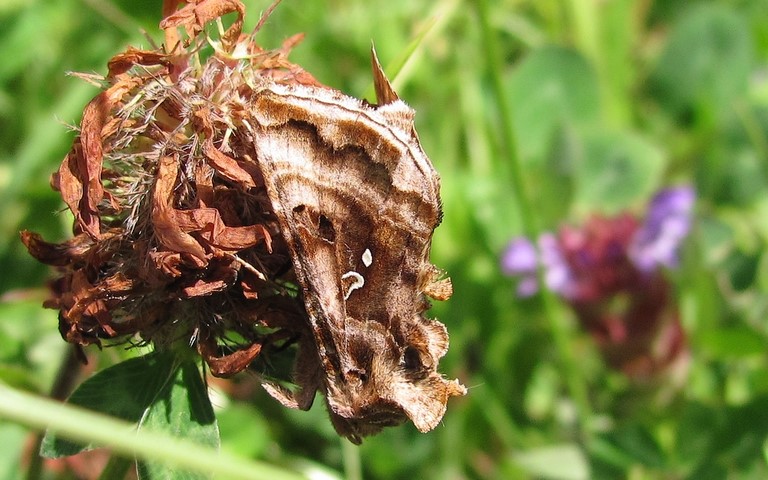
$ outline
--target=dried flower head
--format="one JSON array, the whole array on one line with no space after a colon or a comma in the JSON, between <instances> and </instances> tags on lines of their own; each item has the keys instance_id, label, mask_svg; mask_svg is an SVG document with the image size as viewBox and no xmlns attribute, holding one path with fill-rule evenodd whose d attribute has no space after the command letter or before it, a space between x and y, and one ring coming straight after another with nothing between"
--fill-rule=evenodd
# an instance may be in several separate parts
<instances>
[{"instance_id":1,"label":"dried flower head","mask_svg":"<svg viewBox=\"0 0 768 480\"><path fill-rule=\"evenodd\" d=\"M129 49L109 60L107 76L97 79L103 90L85 107L78 137L51 182L74 215L74 238L60 244L47 243L37 234L25 230L20 236L30 253L42 262L58 267L62 275L52 283L53 296L45 305L59 310L60 334L75 345L99 344L106 339L139 339L162 345L186 338L197 347L215 374L228 375L243 369L263 349L276 348L292 338L292 326L307 316L296 294L291 261L255 162L249 162L251 151L248 105L255 89L263 82L317 85L312 76L286 58L301 36L290 37L279 50L265 51L250 36L240 35L243 11L241 2L202 2L191 2L162 21L169 51ZM205 23L232 11L239 16L218 42L210 41L216 51L202 64L198 53L207 43L201 36ZM183 49L175 28L184 27L189 35Z\"/></svg>"}]
</instances>

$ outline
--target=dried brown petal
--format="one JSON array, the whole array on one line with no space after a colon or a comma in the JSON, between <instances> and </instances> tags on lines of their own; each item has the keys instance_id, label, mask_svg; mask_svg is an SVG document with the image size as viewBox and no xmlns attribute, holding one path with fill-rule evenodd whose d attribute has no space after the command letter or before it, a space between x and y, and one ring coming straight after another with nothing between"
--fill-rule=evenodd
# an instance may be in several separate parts
<instances>
[{"instance_id":1,"label":"dried brown petal","mask_svg":"<svg viewBox=\"0 0 768 480\"><path fill-rule=\"evenodd\" d=\"M228 13L237 12L237 18L222 36L222 41L225 46L231 46L241 33L245 8L241 1L235 0L193 0L175 13L163 19L160 23L160 28L164 30L177 27L184 27L190 40L205 30L205 24L214 20Z\"/></svg>"},{"instance_id":2,"label":"dried brown petal","mask_svg":"<svg viewBox=\"0 0 768 480\"><path fill-rule=\"evenodd\" d=\"M211 245L226 250L243 250L263 242L267 245L267 249L271 251L271 237L267 229L261 225L257 225L238 227L229 227L224 224L218 210L213 208L202 208L190 210L174 210L176 223L184 232L199 232L201 237Z\"/></svg>"},{"instance_id":3,"label":"dried brown petal","mask_svg":"<svg viewBox=\"0 0 768 480\"><path fill-rule=\"evenodd\" d=\"M387 78L379 61L374 47L372 45L371 50L371 58L374 81L374 84L378 105L384 105L392 103L398 100L399 98L391 84Z\"/></svg>"},{"instance_id":4,"label":"dried brown petal","mask_svg":"<svg viewBox=\"0 0 768 480\"><path fill-rule=\"evenodd\" d=\"M203 142L202 148L203 152L208 159L211 166L220 174L226 178L240 184L244 188L250 188L256 186L252 175L243 168L238 161L216 149L211 138Z\"/></svg>"},{"instance_id":5,"label":"dried brown petal","mask_svg":"<svg viewBox=\"0 0 768 480\"><path fill-rule=\"evenodd\" d=\"M100 236L100 221L98 205L104 196L104 190L101 180L103 153L103 130L108 116L117 102L121 100L124 95L138 84L138 79L123 79L92 99L84 110L80 135L75 141L71 150L54 178L54 186L61 192L63 199L75 216L79 227L95 239Z\"/></svg>"},{"instance_id":6,"label":"dried brown petal","mask_svg":"<svg viewBox=\"0 0 768 480\"><path fill-rule=\"evenodd\" d=\"M217 346L215 340L211 337L198 343L198 351L206 362L210 369L212 374L218 377L229 377L245 369L261 351L262 347L261 343L255 343L244 349L236 351L230 354L219 356L216 355Z\"/></svg>"},{"instance_id":7,"label":"dried brown petal","mask_svg":"<svg viewBox=\"0 0 768 480\"><path fill-rule=\"evenodd\" d=\"M192 285L181 288L181 293L185 296L190 298L210 295L216 292L224 291L233 285L237 280L237 268L233 265L234 261L228 261L223 263L219 262L210 268L205 278L199 278L194 280Z\"/></svg>"},{"instance_id":8,"label":"dried brown petal","mask_svg":"<svg viewBox=\"0 0 768 480\"><path fill-rule=\"evenodd\" d=\"M78 235L63 243L59 244L55 244L44 241L39 234L24 229L20 234L22 241L31 255L39 261L48 265L63 267L83 257L88 251L93 244L90 238L84 234Z\"/></svg>"},{"instance_id":9,"label":"dried brown petal","mask_svg":"<svg viewBox=\"0 0 768 480\"><path fill-rule=\"evenodd\" d=\"M161 273L166 276L173 277L182 277L182 272L180 267L183 263L180 253L170 252L162 251L164 252L149 252L149 258L157 272ZM154 271L144 278L152 285L162 285L166 283L166 278L157 279Z\"/></svg>"},{"instance_id":10,"label":"dried brown petal","mask_svg":"<svg viewBox=\"0 0 768 480\"><path fill-rule=\"evenodd\" d=\"M182 230L176 221L172 206L173 202L173 191L178 173L178 159L173 157L162 157L159 162L154 191L152 210L152 222L156 240L165 248L175 252L186 253L195 257L205 264L207 260L205 250L192 236Z\"/></svg>"},{"instance_id":11,"label":"dried brown petal","mask_svg":"<svg viewBox=\"0 0 768 480\"><path fill-rule=\"evenodd\" d=\"M137 65L150 66L159 65L163 65L167 66L170 62L169 55L162 52L142 50L129 46L126 51L114 56L108 63L108 74L110 78L125 73L133 67Z\"/></svg>"}]
</instances>

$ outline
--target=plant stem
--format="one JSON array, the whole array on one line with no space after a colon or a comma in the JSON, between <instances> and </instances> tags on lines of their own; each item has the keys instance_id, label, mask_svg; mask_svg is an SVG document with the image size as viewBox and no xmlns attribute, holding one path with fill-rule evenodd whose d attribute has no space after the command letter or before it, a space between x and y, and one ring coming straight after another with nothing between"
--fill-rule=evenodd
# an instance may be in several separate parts
<instances>
[{"instance_id":1,"label":"plant stem","mask_svg":"<svg viewBox=\"0 0 768 480\"><path fill-rule=\"evenodd\" d=\"M575 29L576 41L584 55L595 64L596 68L600 69L600 57L598 37L598 20L597 6L595 0L571 0L570 3Z\"/></svg>"},{"instance_id":2,"label":"plant stem","mask_svg":"<svg viewBox=\"0 0 768 480\"><path fill-rule=\"evenodd\" d=\"M134 462L131 460L118 456L112 455L108 463L100 475L99 480L107 480L124 479L127 473Z\"/></svg>"},{"instance_id":3,"label":"plant stem","mask_svg":"<svg viewBox=\"0 0 768 480\"><path fill-rule=\"evenodd\" d=\"M498 117L501 133L502 158L506 159L510 170L513 195L516 201L519 212L524 233L530 235L536 232L529 197L526 193L521 164L518 154L516 136L514 132L512 109L509 104L501 70L500 54L495 34L490 25L487 4L487 0L477 0L475 4L477 8L479 17L483 43L490 70L493 90L497 101Z\"/></svg>"},{"instance_id":4,"label":"plant stem","mask_svg":"<svg viewBox=\"0 0 768 480\"><path fill-rule=\"evenodd\" d=\"M345 477L346 480L362 480L363 478L359 447L353 444L345 438L340 438Z\"/></svg>"},{"instance_id":5,"label":"plant stem","mask_svg":"<svg viewBox=\"0 0 768 480\"><path fill-rule=\"evenodd\" d=\"M532 237L539 231L535 221L533 204L526 192L521 162L517 150L517 145L513 123L513 111L507 97L501 68L502 64L495 33L491 27L489 19L487 0L475 0L483 39L483 44L488 60L494 94L498 108L498 117L501 133L502 158L506 158L510 169L513 194L520 214L523 231L527 236ZM581 373L569 336L569 323L564 312L550 290L543 288L541 294L545 313L550 322L550 330L562 364L565 380L569 393L577 408L580 431L581 435L588 435L588 427L591 411L585 379ZM540 285L544 285L541 265L538 272Z\"/></svg>"},{"instance_id":6,"label":"plant stem","mask_svg":"<svg viewBox=\"0 0 768 480\"><path fill-rule=\"evenodd\" d=\"M217 478L242 479L298 480L304 477L287 470L266 464L242 459L233 455L155 432L135 431L135 425L13 389L0 383L0 417L36 429L49 429L75 441L98 444L111 449L116 453L166 463L185 470L217 474Z\"/></svg>"},{"instance_id":7,"label":"plant stem","mask_svg":"<svg viewBox=\"0 0 768 480\"><path fill-rule=\"evenodd\" d=\"M68 345L66 349L62 360L51 388L50 398L56 400L63 401L71 394L76 380L80 372L81 363L76 351L76 347ZM42 477L43 459L39 453L43 438L43 433L38 433L35 438L30 450L31 457L26 476L26 480L36 480Z\"/></svg>"}]
</instances>

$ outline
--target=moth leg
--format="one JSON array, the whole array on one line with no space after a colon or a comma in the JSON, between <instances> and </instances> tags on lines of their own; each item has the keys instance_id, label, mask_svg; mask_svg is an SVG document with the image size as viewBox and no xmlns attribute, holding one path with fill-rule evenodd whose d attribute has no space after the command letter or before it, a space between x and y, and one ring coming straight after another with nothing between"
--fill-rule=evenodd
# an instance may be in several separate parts
<instances>
[{"instance_id":1,"label":"moth leg","mask_svg":"<svg viewBox=\"0 0 768 480\"><path fill-rule=\"evenodd\" d=\"M268 394L287 408L300 409L299 404L295 397L294 392L274 382L263 381L261 384L264 389Z\"/></svg>"},{"instance_id":2,"label":"moth leg","mask_svg":"<svg viewBox=\"0 0 768 480\"><path fill-rule=\"evenodd\" d=\"M311 339L303 338L299 341L299 350L296 358L294 380L298 387L296 392L274 382L262 381L262 386L267 392L271 396L286 407L295 409L308 410L314 401L316 391L321 387L322 377L322 371L319 359Z\"/></svg>"}]
</instances>

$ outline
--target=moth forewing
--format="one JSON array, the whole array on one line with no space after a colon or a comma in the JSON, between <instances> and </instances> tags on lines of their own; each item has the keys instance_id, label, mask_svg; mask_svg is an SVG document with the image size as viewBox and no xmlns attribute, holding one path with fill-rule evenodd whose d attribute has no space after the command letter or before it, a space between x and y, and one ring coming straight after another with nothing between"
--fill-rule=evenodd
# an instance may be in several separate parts
<instances>
[{"instance_id":1,"label":"moth forewing","mask_svg":"<svg viewBox=\"0 0 768 480\"><path fill-rule=\"evenodd\" d=\"M439 195L439 179L413 130L413 111L398 98L373 56L375 84L380 105L370 105L327 88L299 85L265 84L253 98L252 113L256 159L291 256L309 320L306 345L314 345L314 355L305 352L296 364L296 381L302 396L319 388L325 395L332 421L339 433L355 441L410 418L421 432L434 428L443 416L449 396L463 395L466 389L455 381L446 381L437 371L438 362L447 349L448 339L444 325L423 316L428 304L424 294L440 300L450 297L450 280L439 280L439 271L428 262L432 233L442 217ZM287 390L268 386L268 391L285 405L300 406Z\"/></svg>"}]
</instances>

